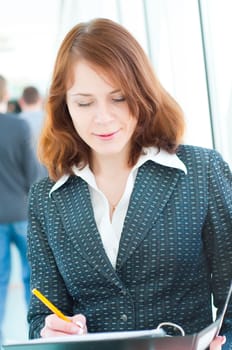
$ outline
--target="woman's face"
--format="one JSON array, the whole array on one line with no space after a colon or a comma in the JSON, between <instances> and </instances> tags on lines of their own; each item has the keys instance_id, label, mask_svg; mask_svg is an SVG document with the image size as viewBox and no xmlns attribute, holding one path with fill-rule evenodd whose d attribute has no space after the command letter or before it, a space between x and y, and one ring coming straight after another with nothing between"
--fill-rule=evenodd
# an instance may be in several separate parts
<instances>
[{"instance_id":1,"label":"woman's face","mask_svg":"<svg viewBox=\"0 0 232 350\"><path fill-rule=\"evenodd\" d=\"M76 63L74 67L73 85L68 89L66 97L67 104L75 129L79 135L92 150L94 156L112 156L117 154L128 155L131 137L135 129L137 122L136 118L132 116L129 110L127 102L121 90L111 82L109 77L104 75L91 67L86 61L83 60Z\"/></svg>"}]
</instances>

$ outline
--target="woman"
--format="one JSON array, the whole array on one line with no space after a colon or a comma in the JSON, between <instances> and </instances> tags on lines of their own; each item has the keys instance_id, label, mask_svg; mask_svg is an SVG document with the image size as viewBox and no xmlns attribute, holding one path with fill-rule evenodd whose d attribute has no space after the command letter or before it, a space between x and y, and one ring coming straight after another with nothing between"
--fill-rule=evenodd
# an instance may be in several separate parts
<instances>
[{"instance_id":1,"label":"woman","mask_svg":"<svg viewBox=\"0 0 232 350\"><path fill-rule=\"evenodd\" d=\"M33 296L28 316L31 338L55 336L74 333L143 329L152 329L165 320L177 323L189 334L199 331L212 322L211 294L213 294L215 306L221 311L232 276L232 249L231 230L232 214L231 191L232 177L228 166L216 151L181 144L184 130L184 121L180 107L161 85L156 77L146 56L137 41L121 26L107 19L97 19L76 26L67 35L60 48L55 65L47 107L47 118L41 141L41 159L48 169L50 177L33 186L30 196L29 255L32 271L32 288L37 288L59 307L73 322L67 322L50 313L40 301ZM227 336L226 346L231 346L231 321L232 309L230 305L222 332ZM210 349L220 349L225 339L222 335L213 342Z\"/></svg>"}]
</instances>

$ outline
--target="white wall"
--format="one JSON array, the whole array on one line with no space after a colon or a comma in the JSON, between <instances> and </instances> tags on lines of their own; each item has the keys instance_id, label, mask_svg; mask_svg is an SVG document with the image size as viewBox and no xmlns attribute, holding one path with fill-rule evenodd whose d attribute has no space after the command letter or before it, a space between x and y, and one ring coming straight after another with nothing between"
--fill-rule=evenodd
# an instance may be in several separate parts
<instances>
[{"instance_id":1,"label":"white wall","mask_svg":"<svg viewBox=\"0 0 232 350\"><path fill-rule=\"evenodd\" d=\"M216 148L223 154L225 159L229 162L232 168L232 82L232 46L231 42L232 24L231 18L232 10L232 0L201 0L201 4L203 23L203 31L205 43L208 72L209 92L210 92L214 134Z\"/></svg>"}]
</instances>

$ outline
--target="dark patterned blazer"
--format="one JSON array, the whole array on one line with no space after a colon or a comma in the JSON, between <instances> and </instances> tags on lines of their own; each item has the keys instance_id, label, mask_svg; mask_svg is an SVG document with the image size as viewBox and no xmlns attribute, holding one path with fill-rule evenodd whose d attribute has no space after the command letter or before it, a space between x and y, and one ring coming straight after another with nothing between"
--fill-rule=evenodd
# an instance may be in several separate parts
<instances>
[{"instance_id":1,"label":"dark patterned blazer","mask_svg":"<svg viewBox=\"0 0 232 350\"><path fill-rule=\"evenodd\" d=\"M88 332L148 329L156 327L160 322L171 321L180 324L188 334L198 331L212 322L211 293L213 294L214 304L221 312L232 277L232 175L228 166L216 151L190 146L180 146L177 154L187 167L187 175L179 169L171 168L149 161L139 168L124 224L117 259L116 269L113 268L106 254L94 219L94 215L87 183L79 177L73 176L49 197L49 193L54 183L48 179L41 181L33 186L30 193L28 247L28 255L32 270L32 288L38 288L67 315L82 313L87 317ZM39 337L45 318L50 312L40 301L32 297L28 318L31 338ZM231 302L223 327L223 333L227 333L228 341L232 330L232 307Z\"/></svg>"}]
</instances>

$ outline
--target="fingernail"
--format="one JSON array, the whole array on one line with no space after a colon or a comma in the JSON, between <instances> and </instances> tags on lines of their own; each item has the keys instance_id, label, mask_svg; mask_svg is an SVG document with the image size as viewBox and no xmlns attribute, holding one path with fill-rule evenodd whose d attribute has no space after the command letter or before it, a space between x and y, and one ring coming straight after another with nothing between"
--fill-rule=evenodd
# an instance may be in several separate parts
<instances>
[{"instance_id":1,"label":"fingernail","mask_svg":"<svg viewBox=\"0 0 232 350\"><path fill-rule=\"evenodd\" d=\"M75 324L83 330L84 326L82 323L83 322L77 321L75 321Z\"/></svg>"},{"instance_id":2,"label":"fingernail","mask_svg":"<svg viewBox=\"0 0 232 350\"><path fill-rule=\"evenodd\" d=\"M80 335L84 334L84 326L82 322L80 321L75 321L75 323L78 327L78 334Z\"/></svg>"},{"instance_id":3,"label":"fingernail","mask_svg":"<svg viewBox=\"0 0 232 350\"><path fill-rule=\"evenodd\" d=\"M225 344L226 342L226 336L223 336L223 340L222 344Z\"/></svg>"}]
</instances>

